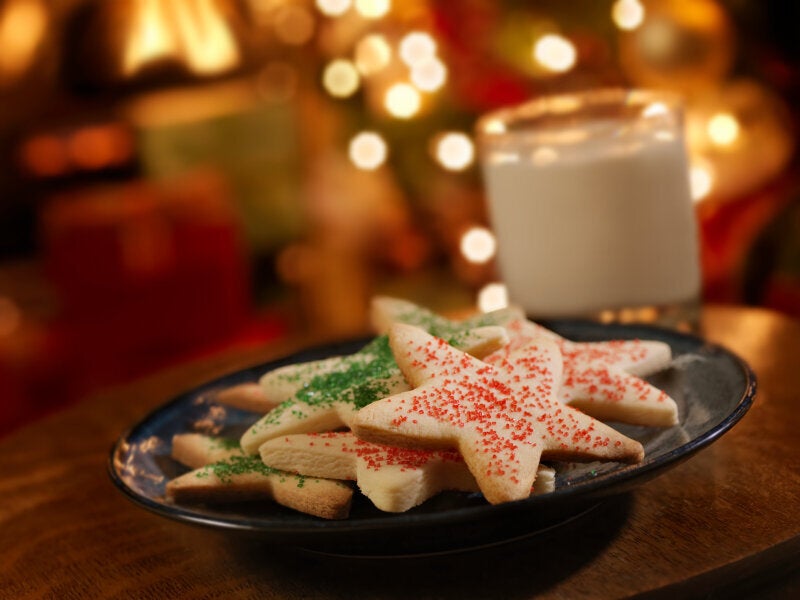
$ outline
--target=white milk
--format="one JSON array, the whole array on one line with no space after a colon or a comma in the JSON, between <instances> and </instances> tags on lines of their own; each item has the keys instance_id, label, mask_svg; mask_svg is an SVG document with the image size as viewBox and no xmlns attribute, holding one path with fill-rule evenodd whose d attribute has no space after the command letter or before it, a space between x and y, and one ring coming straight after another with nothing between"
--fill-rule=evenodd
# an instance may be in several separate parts
<instances>
[{"instance_id":1,"label":"white milk","mask_svg":"<svg viewBox=\"0 0 800 600\"><path fill-rule=\"evenodd\" d=\"M558 133L560 137L572 135L576 138L568 143L541 144L547 139L539 133L535 144L521 139L487 152L484 161L490 216L498 239L499 265L512 302L520 304L531 316L550 317L585 315L608 309L668 305L691 301L699 295L700 279L696 225L690 194L686 158L682 138L663 131L623 131L607 137L602 131L610 126L607 122L593 124L599 129L581 141L582 129Z\"/></svg>"}]
</instances>

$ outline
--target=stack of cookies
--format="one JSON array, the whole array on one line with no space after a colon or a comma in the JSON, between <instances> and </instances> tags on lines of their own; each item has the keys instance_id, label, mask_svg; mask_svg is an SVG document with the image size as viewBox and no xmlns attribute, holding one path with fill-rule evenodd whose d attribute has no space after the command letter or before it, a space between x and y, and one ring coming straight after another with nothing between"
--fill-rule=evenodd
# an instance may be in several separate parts
<instances>
[{"instance_id":1,"label":"stack of cookies","mask_svg":"<svg viewBox=\"0 0 800 600\"><path fill-rule=\"evenodd\" d=\"M172 457L193 470L167 483L167 497L178 503L265 499L322 518L335 519L347 517L354 488L350 482L381 511L404 512L444 490L480 492L490 504L509 502L555 489L555 465L562 461L608 461L637 463L645 456L641 444L602 422L609 421L664 427L678 423L676 402L641 378L669 366L672 350L663 342L632 340L587 343L570 341L530 321L516 309L505 309L454 322L401 299L378 297L372 303L372 321L379 335L355 354L283 367L267 372L259 382L221 391L217 401L262 414L239 440L225 440L192 433L175 436Z\"/></svg>"}]
</instances>

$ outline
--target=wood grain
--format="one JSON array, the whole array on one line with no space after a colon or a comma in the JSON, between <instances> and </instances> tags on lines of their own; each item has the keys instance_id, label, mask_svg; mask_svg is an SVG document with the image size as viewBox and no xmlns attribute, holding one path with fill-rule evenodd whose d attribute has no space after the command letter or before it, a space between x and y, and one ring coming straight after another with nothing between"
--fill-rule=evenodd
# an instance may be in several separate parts
<instances>
[{"instance_id":1,"label":"wood grain","mask_svg":"<svg viewBox=\"0 0 800 600\"><path fill-rule=\"evenodd\" d=\"M116 490L108 478L105 465L111 445L122 431L172 395L229 371L284 354L291 347L269 348L261 352L227 356L183 366L89 399L5 438L0 445L0 598L282 598L610 598L643 594L656 597L700 596L731 597L770 593L774 599L798 592L797 566L800 556L800 323L763 310L713 307L703 311L703 335L734 350L751 364L759 379L759 392L752 410L730 433L680 466L629 493L608 501L584 517L543 535L489 549L448 556L394 560L344 560L271 547L260 541L174 523L135 507Z\"/></svg>"}]
</instances>

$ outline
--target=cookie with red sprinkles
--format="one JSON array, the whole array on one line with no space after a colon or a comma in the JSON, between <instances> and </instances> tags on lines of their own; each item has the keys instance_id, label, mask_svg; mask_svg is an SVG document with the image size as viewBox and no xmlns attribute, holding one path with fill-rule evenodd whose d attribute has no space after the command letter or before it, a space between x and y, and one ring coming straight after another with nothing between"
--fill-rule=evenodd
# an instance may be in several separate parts
<instances>
[{"instance_id":1,"label":"cookie with red sprinkles","mask_svg":"<svg viewBox=\"0 0 800 600\"><path fill-rule=\"evenodd\" d=\"M576 342L568 340L531 321L519 320L506 326L511 340L509 345L484 358L492 364L503 359L516 348L526 345L532 340L542 336L548 337L557 343L563 357L563 374L558 390L558 397L562 402L598 419L647 426L671 426L678 423L678 409L676 403L668 394L640 378L668 367L672 357L670 346L664 342L645 340L615 340L599 342Z\"/></svg>"},{"instance_id":2,"label":"cookie with red sprinkles","mask_svg":"<svg viewBox=\"0 0 800 600\"><path fill-rule=\"evenodd\" d=\"M328 432L315 434L298 434L273 439L260 446L260 454L264 463L274 468L307 476L356 481L361 492L370 499L378 509L388 512L403 512L446 490L475 492L480 489L459 453L453 450L429 450L405 448L373 443L358 439L352 432ZM555 470L540 464L534 493L545 493L553 490Z\"/></svg>"},{"instance_id":3,"label":"cookie with red sprinkles","mask_svg":"<svg viewBox=\"0 0 800 600\"><path fill-rule=\"evenodd\" d=\"M644 452L640 443L627 437L589 416L559 401L557 395L562 376L562 359L558 344L547 337L535 338L489 365L414 326L395 324L390 328L389 339L396 361L412 389L370 404L359 411L351 427L359 438L378 443L430 449L458 449L487 500L495 504L529 497L541 459L579 461L603 460L635 463L642 460Z\"/></svg>"},{"instance_id":4,"label":"cookie with red sprinkles","mask_svg":"<svg viewBox=\"0 0 800 600\"><path fill-rule=\"evenodd\" d=\"M401 391L408 390L408 386L390 350L387 335L379 335L355 354L334 357L320 361L288 365L265 374L259 382L268 398L288 397L254 423L243 435L240 441L244 453L256 455L259 446L267 440L289 434L328 431L349 426L357 411L372 402ZM454 330L448 341L472 354L484 356L508 343L508 332L502 327L494 325L477 326L477 322L471 321Z\"/></svg>"}]
</instances>

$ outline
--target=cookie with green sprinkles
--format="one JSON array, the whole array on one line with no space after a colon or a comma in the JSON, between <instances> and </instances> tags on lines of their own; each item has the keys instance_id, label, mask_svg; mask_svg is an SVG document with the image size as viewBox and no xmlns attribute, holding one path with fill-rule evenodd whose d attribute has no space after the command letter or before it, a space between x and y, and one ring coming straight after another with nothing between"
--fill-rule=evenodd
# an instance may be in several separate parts
<instances>
[{"instance_id":1,"label":"cookie with green sprinkles","mask_svg":"<svg viewBox=\"0 0 800 600\"><path fill-rule=\"evenodd\" d=\"M409 389L389 347L387 335L380 335L353 355L337 357L316 362L287 366L266 374L261 381L263 387L270 390L269 395L279 395L279 391L292 394L249 428L239 441L245 454L256 454L260 445L268 440L282 435L328 431L349 426L358 410L379 399ZM487 326L455 332L449 339L459 348L477 357L482 357L500 348L508 342L508 332L501 326Z\"/></svg>"},{"instance_id":2,"label":"cookie with green sprinkles","mask_svg":"<svg viewBox=\"0 0 800 600\"><path fill-rule=\"evenodd\" d=\"M197 433L175 434L172 439L171 455L174 460L192 469L226 460L231 457L244 455L238 439L230 438L215 437Z\"/></svg>"},{"instance_id":3,"label":"cookie with green sprinkles","mask_svg":"<svg viewBox=\"0 0 800 600\"><path fill-rule=\"evenodd\" d=\"M325 519L345 519L349 514L353 491L349 486L337 481L302 476L283 472L265 465L259 457L237 455L191 471L168 482L166 488L166 499L179 504L208 504L268 500L289 508Z\"/></svg>"},{"instance_id":4,"label":"cookie with green sprinkles","mask_svg":"<svg viewBox=\"0 0 800 600\"><path fill-rule=\"evenodd\" d=\"M370 308L370 319L375 332L382 334L387 333L392 325L399 323L415 326L457 347L460 345L452 339L471 329L491 325L506 326L515 321L525 318L524 312L519 308L512 306L484 313L477 314L464 320L451 320L447 318L407 300L386 296L377 296L372 298Z\"/></svg>"}]
</instances>

